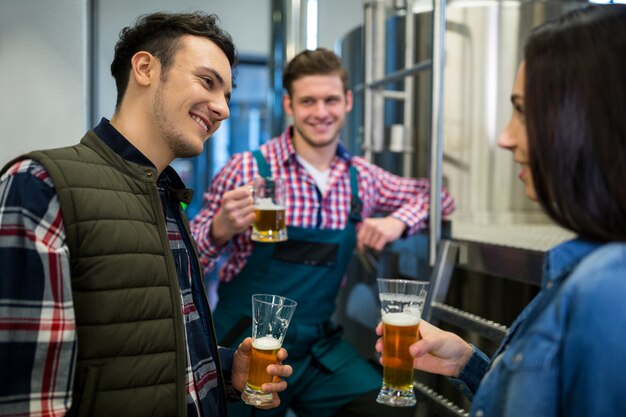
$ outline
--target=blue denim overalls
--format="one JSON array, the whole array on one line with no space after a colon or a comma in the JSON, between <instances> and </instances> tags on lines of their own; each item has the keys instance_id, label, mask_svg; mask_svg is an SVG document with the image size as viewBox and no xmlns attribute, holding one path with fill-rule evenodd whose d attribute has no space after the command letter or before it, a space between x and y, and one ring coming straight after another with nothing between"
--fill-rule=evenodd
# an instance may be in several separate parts
<instances>
[{"instance_id":1,"label":"blue denim overalls","mask_svg":"<svg viewBox=\"0 0 626 417\"><path fill-rule=\"evenodd\" d=\"M351 210L346 228L342 230L326 230L287 226L288 241L277 243L254 242L253 250L244 268L232 282L220 284L218 291L219 299L214 315L215 328L221 345L235 347L246 337L251 334L251 295L258 293L268 293L280 295L296 300L298 304L283 344L289 354L287 361L294 369L293 375L287 380L289 385L287 391L280 393L282 406L275 410L264 411L256 410L242 403L229 403L230 414L236 416L258 415L267 416L283 415L294 398L292 406L302 415L314 417L330 415L339 408L361 394L379 388L381 383L381 375L369 364L359 356L357 351L341 337L341 332L329 321L335 309L335 301L342 280L356 244L355 224L361 220L360 214L362 205L358 195L358 181L356 169L350 165ZM271 176L270 167L258 149L254 154L261 176Z\"/></svg>"}]
</instances>

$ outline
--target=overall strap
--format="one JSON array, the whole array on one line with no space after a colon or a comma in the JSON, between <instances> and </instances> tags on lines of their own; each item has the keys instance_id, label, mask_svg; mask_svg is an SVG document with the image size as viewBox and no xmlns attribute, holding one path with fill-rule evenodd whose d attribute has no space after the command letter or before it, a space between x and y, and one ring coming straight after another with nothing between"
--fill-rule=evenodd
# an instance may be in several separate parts
<instances>
[{"instance_id":1,"label":"overall strap","mask_svg":"<svg viewBox=\"0 0 626 417\"><path fill-rule=\"evenodd\" d=\"M349 169L350 175L351 197L351 205L350 209L349 218L351 222L356 223L361 222L362 220L361 212L363 207L363 204L359 196L358 179L358 170L353 166L351 164Z\"/></svg>"},{"instance_id":2,"label":"overall strap","mask_svg":"<svg viewBox=\"0 0 626 417\"><path fill-rule=\"evenodd\" d=\"M257 149L252 152L253 155L256 160L259 171L260 176L263 177L271 177L271 171L269 166L265 158L261 152L261 151Z\"/></svg>"}]
</instances>

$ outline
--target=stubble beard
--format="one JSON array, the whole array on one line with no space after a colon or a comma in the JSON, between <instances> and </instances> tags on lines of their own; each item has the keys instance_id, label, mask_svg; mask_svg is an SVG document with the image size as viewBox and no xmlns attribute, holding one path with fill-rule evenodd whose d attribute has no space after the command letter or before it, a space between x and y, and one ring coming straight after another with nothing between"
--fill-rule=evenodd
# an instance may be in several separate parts
<instances>
[{"instance_id":1,"label":"stubble beard","mask_svg":"<svg viewBox=\"0 0 626 417\"><path fill-rule=\"evenodd\" d=\"M193 141L185 136L181 131L176 128L174 123L169 119L165 106L164 89L164 84L161 84L155 94L155 100L153 106L154 115L156 122L162 133L162 139L173 154L175 158L190 158L199 155L202 151L197 150L193 145Z\"/></svg>"},{"instance_id":2,"label":"stubble beard","mask_svg":"<svg viewBox=\"0 0 626 417\"><path fill-rule=\"evenodd\" d=\"M309 136L304 133L304 131L297 126L294 125L294 128L306 144L314 148L324 148L331 145L335 144L337 140L339 135L338 131L329 139L321 142L315 141Z\"/></svg>"}]
</instances>

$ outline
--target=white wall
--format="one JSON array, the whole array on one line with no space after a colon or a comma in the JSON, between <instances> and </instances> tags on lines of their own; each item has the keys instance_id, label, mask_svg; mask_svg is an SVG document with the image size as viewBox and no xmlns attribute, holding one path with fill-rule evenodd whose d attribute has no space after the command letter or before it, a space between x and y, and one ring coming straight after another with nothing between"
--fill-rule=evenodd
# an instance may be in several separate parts
<instances>
[{"instance_id":1,"label":"white wall","mask_svg":"<svg viewBox=\"0 0 626 417\"><path fill-rule=\"evenodd\" d=\"M241 55L268 55L270 47L271 0L93 0L96 52L94 70L94 90L98 92L92 115L88 114L90 95L88 64L92 52L88 37L90 20L87 12L92 0L0 0L0 165L11 158L29 150L75 144L90 126L92 116L97 124L100 116L111 117L115 100L115 85L108 69L113 56L113 48L121 28L132 23L138 15L158 10L183 11L198 9L217 14L223 26L231 35ZM363 0L318 0L319 20L317 44L334 50L336 39L363 21Z\"/></svg>"},{"instance_id":2,"label":"white wall","mask_svg":"<svg viewBox=\"0 0 626 417\"><path fill-rule=\"evenodd\" d=\"M47 1L43 0L0 0L0 165L4 165L9 159L34 148L43 148L73 144L83 135L86 125L87 99L87 75L85 62L86 38L86 0Z\"/></svg>"}]
</instances>

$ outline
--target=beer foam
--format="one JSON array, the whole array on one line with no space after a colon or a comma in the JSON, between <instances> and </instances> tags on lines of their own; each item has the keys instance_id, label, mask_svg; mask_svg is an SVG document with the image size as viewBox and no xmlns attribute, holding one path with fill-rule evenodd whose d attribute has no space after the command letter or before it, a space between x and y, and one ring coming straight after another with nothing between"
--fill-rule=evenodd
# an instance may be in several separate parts
<instances>
[{"instance_id":1,"label":"beer foam","mask_svg":"<svg viewBox=\"0 0 626 417\"><path fill-rule=\"evenodd\" d=\"M395 302L410 303L416 303L420 304L424 302L425 296L421 296L409 294L403 294L383 293L379 293L379 297L381 301Z\"/></svg>"},{"instance_id":2,"label":"beer foam","mask_svg":"<svg viewBox=\"0 0 626 417\"><path fill-rule=\"evenodd\" d=\"M268 335L263 337L254 339L252 344L254 348L262 350L269 350L278 349L282 346L280 340Z\"/></svg>"},{"instance_id":3,"label":"beer foam","mask_svg":"<svg viewBox=\"0 0 626 417\"><path fill-rule=\"evenodd\" d=\"M275 204L272 200L271 198L258 198L255 203L254 207L257 209L262 210L284 210L285 208L284 206Z\"/></svg>"},{"instance_id":4,"label":"beer foam","mask_svg":"<svg viewBox=\"0 0 626 417\"><path fill-rule=\"evenodd\" d=\"M417 315L404 312L399 312L397 313L384 313L382 316L382 320L384 323L396 326L412 326L417 324L421 321L421 317L419 313Z\"/></svg>"}]
</instances>

